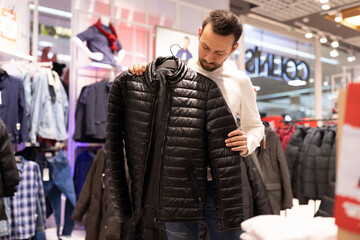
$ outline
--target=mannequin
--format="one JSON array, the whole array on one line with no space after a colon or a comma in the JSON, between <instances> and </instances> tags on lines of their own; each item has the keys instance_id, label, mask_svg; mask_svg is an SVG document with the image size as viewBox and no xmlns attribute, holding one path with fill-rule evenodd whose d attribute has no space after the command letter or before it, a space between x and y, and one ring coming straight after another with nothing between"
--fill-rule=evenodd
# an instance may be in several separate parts
<instances>
[{"instance_id":1,"label":"mannequin","mask_svg":"<svg viewBox=\"0 0 360 240\"><path fill-rule=\"evenodd\" d=\"M91 51L88 46L86 41L84 41L77 36L72 38L73 43L91 59L97 61L102 61L104 58L104 53L99 51L95 52L96 51ZM125 55L125 51L121 48L118 52L114 52L113 55L114 62L119 66L122 60ZM102 25L108 28L109 28L110 24L110 18L106 16L102 16L100 17L101 25Z\"/></svg>"}]
</instances>

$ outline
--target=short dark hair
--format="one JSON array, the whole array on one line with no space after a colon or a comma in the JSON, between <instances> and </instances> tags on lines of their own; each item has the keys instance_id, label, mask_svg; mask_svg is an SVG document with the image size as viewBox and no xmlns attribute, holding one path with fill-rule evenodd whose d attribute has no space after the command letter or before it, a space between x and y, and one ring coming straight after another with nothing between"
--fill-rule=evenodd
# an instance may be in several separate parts
<instances>
[{"instance_id":1,"label":"short dark hair","mask_svg":"<svg viewBox=\"0 0 360 240\"><path fill-rule=\"evenodd\" d=\"M214 10L210 12L204 20L202 25L202 29L203 31L205 27L208 23L212 23L212 28L213 32L222 36L227 36L231 34L233 34L235 38L233 45L233 46L237 43L240 38L242 34L242 26L239 17L231 11L222 9L217 9L219 10Z\"/></svg>"}]
</instances>

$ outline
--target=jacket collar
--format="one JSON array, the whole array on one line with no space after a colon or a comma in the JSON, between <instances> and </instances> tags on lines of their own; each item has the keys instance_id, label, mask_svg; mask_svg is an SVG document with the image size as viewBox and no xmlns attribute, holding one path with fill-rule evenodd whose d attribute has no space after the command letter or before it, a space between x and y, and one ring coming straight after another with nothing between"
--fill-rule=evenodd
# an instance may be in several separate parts
<instances>
[{"instance_id":1,"label":"jacket collar","mask_svg":"<svg viewBox=\"0 0 360 240\"><path fill-rule=\"evenodd\" d=\"M182 80L185 76L187 72L188 69L185 63L175 56L171 56L167 57L160 57L156 58L153 62L150 63L146 71L145 77L147 81L148 82L152 84L153 82L157 77L159 70L164 69L165 71L166 80L171 84L175 84ZM162 68L161 66L165 61L169 61L172 65L171 61L176 64L172 64L177 67L173 69Z\"/></svg>"}]
</instances>

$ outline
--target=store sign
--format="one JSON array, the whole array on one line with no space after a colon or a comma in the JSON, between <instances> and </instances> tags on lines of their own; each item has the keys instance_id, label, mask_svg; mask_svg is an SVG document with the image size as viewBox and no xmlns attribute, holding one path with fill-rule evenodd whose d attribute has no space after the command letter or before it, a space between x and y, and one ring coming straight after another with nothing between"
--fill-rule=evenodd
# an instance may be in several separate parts
<instances>
[{"instance_id":1,"label":"store sign","mask_svg":"<svg viewBox=\"0 0 360 240\"><path fill-rule=\"evenodd\" d=\"M266 55L261 55L261 53L258 49L258 46L253 49L247 49L245 53L247 57L245 68L248 73L253 75L264 76L271 78L278 79L283 79L286 81L296 80L300 80L307 81L309 78L309 68L306 62L302 61L295 60L295 59L277 55L270 53Z\"/></svg>"},{"instance_id":2,"label":"store sign","mask_svg":"<svg viewBox=\"0 0 360 240\"><path fill-rule=\"evenodd\" d=\"M1 26L0 24L1 37L12 41L16 41L17 37L17 17L15 13L10 10L3 8L1 11Z\"/></svg>"}]
</instances>

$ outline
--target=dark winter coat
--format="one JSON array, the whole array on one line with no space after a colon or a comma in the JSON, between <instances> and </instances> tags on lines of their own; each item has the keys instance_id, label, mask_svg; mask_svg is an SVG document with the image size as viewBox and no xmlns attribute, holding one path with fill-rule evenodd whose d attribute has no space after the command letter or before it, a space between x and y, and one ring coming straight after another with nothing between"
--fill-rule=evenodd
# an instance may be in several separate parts
<instances>
[{"instance_id":1,"label":"dark winter coat","mask_svg":"<svg viewBox=\"0 0 360 240\"><path fill-rule=\"evenodd\" d=\"M324 134L324 129L316 128L310 133L305 137L304 141L300 155L300 159L303 163L302 175L303 191L305 197L309 199L317 199L316 178L316 156L318 156L320 148Z\"/></svg>"},{"instance_id":2,"label":"dark winter coat","mask_svg":"<svg viewBox=\"0 0 360 240\"><path fill-rule=\"evenodd\" d=\"M145 173L150 159L158 162L158 191L154 196L158 200L156 221L194 221L204 219L205 186L207 173L207 165L210 165L216 185L217 205L219 230L240 229L240 223L244 220L241 178L240 155L226 147L224 142L228 133L237 128L234 119L216 83L190 69L180 59L173 57L168 58L157 58L154 62L150 63L142 76L132 75L128 70L116 78L110 91L108 106L107 144L110 161L109 171L112 179L111 192L114 204L120 220L124 221L131 216L135 224L139 221L143 207ZM176 62L177 68L172 70L158 67L167 60ZM125 175L124 163L125 151L131 183L129 190ZM153 143L161 152L160 158L154 159L149 150ZM156 134L158 141L152 142L153 134ZM161 122L154 123L155 115ZM126 145L123 152L123 141ZM154 133L154 125L158 131Z\"/></svg>"},{"instance_id":3,"label":"dark winter coat","mask_svg":"<svg viewBox=\"0 0 360 240\"><path fill-rule=\"evenodd\" d=\"M122 228L122 223L116 220L114 210L110 196L107 181L107 177L105 174L105 166L106 162L104 149L99 149L97 154L89 171L72 215L72 219L75 221L81 221L85 213L87 213L85 226L86 236L86 240L113 240L120 239Z\"/></svg>"},{"instance_id":4,"label":"dark winter coat","mask_svg":"<svg viewBox=\"0 0 360 240\"><path fill-rule=\"evenodd\" d=\"M244 212L244 216L245 220L255 216L261 215L274 214L271 204L269 196L259 170L254 163L252 156L247 156L241 163L242 178L243 184L243 192Z\"/></svg>"},{"instance_id":5,"label":"dark winter coat","mask_svg":"<svg viewBox=\"0 0 360 240\"><path fill-rule=\"evenodd\" d=\"M292 192L289 171L282 146L280 139L276 133L271 128L267 127L265 130L265 136L256 152L263 178L271 203L273 209L275 214L280 214L280 211L289 208L293 207L292 200Z\"/></svg>"},{"instance_id":6,"label":"dark winter coat","mask_svg":"<svg viewBox=\"0 0 360 240\"><path fill-rule=\"evenodd\" d=\"M292 135L286 147L285 152L285 156L288 166L291 179L291 183L292 189L294 196L300 200L302 204L307 204L307 200L304 199L302 191L301 182L301 176L302 172L300 157L300 151L302 148L303 141L308 132L312 128L307 128L303 126L297 126L295 131Z\"/></svg>"},{"instance_id":7,"label":"dark winter coat","mask_svg":"<svg viewBox=\"0 0 360 240\"><path fill-rule=\"evenodd\" d=\"M316 216L329 217L333 217L334 209L335 194L336 178L335 173L332 177L332 178L327 187L326 191L321 200L321 203L318 210L315 215L316 218Z\"/></svg>"},{"instance_id":8,"label":"dark winter coat","mask_svg":"<svg viewBox=\"0 0 360 240\"><path fill-rule=\"evenodd\" d=\"M331 157L333 153L332 151L334 142L335 142L336 130L334 129L329 128L325 130L324 136L318 153L316 157L315 165L316 187L316 199L321 199L325 192L329 183L329 177L330 165Z\"/></svg>"}]
</instances>

